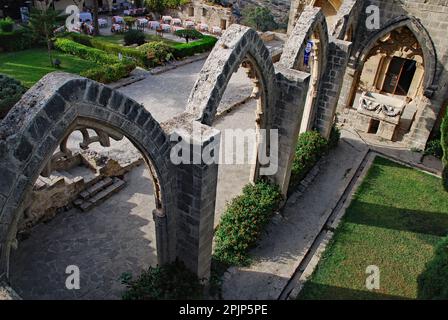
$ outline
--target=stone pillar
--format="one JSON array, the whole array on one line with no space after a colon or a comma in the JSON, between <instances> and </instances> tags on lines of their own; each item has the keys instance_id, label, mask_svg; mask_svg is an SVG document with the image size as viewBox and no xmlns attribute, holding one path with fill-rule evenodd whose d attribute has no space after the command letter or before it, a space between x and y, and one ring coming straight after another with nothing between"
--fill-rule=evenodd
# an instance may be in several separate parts
<instances>
[{"instance_id":1,"label":"stone pillar","mask_svg":"<svg viewBox=\"0 0 448 320\"><path fill-rule=\"evenodd\" d=\"M344 72L347 66L351 44L352 43L341 40L333 39L329 44L329 54L326 69L324 73L317 103L317 118L315 122L316 127L325 138L329 138L339 100L342 87Z\"/></svg>"},{"instance_id":2,"label":"stone pillar","mask_svg":"<svg viewBox=\"0 0 448 320\"><path fill-rule=\"evenodd\" d=\"M190 163L181 163L176 166L178 179L178 194L176 195L178 204L177 229L177 257L204 282L208 281L210 274L213 234L214 236L214 222L218 167L220 136L220 132L198 122L194 122L193 129L185 127L176 132L189 146L189 154L185 157L190 159ZM194 128L200 128L198 135ZM207 154L213 158L206 159Z\"/></svg>"},{"instance_id":3,"label":"stone pillar","mask_svg":"<svg viewBox=\"0 0 448 320\"><path fill-rule=\"evenodd\" d=\"M280 93L276 106L276 115L272 129L277 129L279 141L277 165L278 167L277 173L273 176L273 180L280 188L283 195L287 194L289 185L292 163L294 158L296 146L303 115L306 96L309 88L310 75L307 73L287 68L278 63L275 65L277 82L279 87Z\"/></svg>"},{"instance_id":4,"label":"stone pillar","mask_svg":"<svg viewBox=\"0 0 448 320\"><path fill-rule=\"evenodd\" d=\"M153 217L155 224L155 229L157 249L157 257L159 265L163 265L171 262L170 259L168 242L170 241L168 234L167 223L167 218L164 212L160 209L153 209Z\"/></svg>"}]
</instances>

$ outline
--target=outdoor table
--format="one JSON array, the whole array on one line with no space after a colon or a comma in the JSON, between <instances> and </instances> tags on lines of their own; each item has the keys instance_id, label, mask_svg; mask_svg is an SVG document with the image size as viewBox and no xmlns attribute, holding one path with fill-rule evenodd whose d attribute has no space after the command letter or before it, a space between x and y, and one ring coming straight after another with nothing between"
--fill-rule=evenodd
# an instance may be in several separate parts
<instances>
[{"instance_id":1,"label":"outdoor table","mask_svg":"<svg viewBox=\"0 0 448 320\"><path fill-rule=\"evenodd\" d=\"M175 18L172 20L172 24L177 26L181 26L182 24L182 23L181 19L177 18Z\"/></svg>"},{"instance_id":2,"label":"outdoor table","mask_svg":"<svg viewBox=\"0 0 448 320\"><path fill-rule=\"evenodd\" d=\"M92 14L89 12L82 12L80 13L79 14L79 18L81 22L93 21Z\"/></svg>"},{"instance_id":3,"label":"outdoor table","mask_svg":"<svg viewBox=\"0 0 448 320\"><path fill-rule=\"evenodd\" d=\"M113 23L118 24L120 24L124 23L124 19L120 16L114 16L112 19Z\"/></svg>"},{"instance_id":4,"label":"outdoor table","mask_svg":"<svg viewBox=\"0 0 448 320\"><path fill-rule=\"evenodd\" d=\"M147 26L149 21L150 20L148 20L144 18L140 18L138 19L137 20L137 24L141 26Z\"/></svg>"},{"instance_id":5,"label":"outdoor table","mask_svg":"<svg viewBox=\"0 0 448 320\"><path fill-rule=\"evenodd\" d=\"M184 30L186 29L180 26L172 26L173 33L174 32L180 30Z\"/></svg>"},{"instance_id":6,"label":"outdoor table","mask_svg":"<svg viewBox=\"0 0 448 320\"><path fill-rule=\"evenodd\" d=\"M160 23L157 21L149 21L149 27L152 29L156 29L160 27Z\"/></svg>"},{"instance_id":7,"label":"outdoor table","mask_svg":"<svg viewBox=\"0 0 448 320\"><path fill-rule=\"evenodd\" d=\"M125 16L129 16L130 14L130 10L124 10L123 13Z\"/></svg>"},{"instance_id":8,"label":"outdoor table","mask_svg":"<svg viewBox=\"0 0 448 320\"><path fill-rule=\"evenodd\" d=\"M207 31L209 30L209 26L207 24L203 23L200 23L198 27L199 31Z\"/></svg>"},{"instance_id":9,"label":"outdoor table","mask_svg":"<svg viewBox=\"0 0 448 320\"><path fill-rule=\"evenodd\" d=\"M171 25L167 24L161 24L160 26L163 31L166 32L170 32L171 30Z\"/></svg>"},{"instance_id":10,"label":"outdoor table","mask_svg":"<svg viewBox=\"0 0 448 320\"><path fill-rule=\"evenodd\" d=\"M98 22L100 27L107 27L108 23L108 21L106 19L100 18L99 17Z\"/></svg>"},{"instance_id":11,"label":"outdoor table","mask_svg":"<svg viewBox=\"0 0 448 320\"><path fill-rule=\"evenodd\" d=\"M122 26L119 24L113 24L111 30L111 32L118 32L122 30Z\"/></svg>"},{"instance_id":12,"label":"outdoor table","mask_svg":"<svg viewBox=\"0 0 448 320\"><path fill-rule=\"evenodd\" d=\"M216 27L216 26L212 28L212 33L215 34L220 34L222 33L222 29L220 27Z\"/></svg>"},{"instance_id":13,"label":"outdoor table","mask_svg":"<svg viewBox=\"0 0 448 320\"><path fill-rule=\"evenodd\" d=\"M193 21L185 21L184 26L187 28L194 28L195 24Z\"/></svg>"},{"instance_id":14,"label":"outdoor table","mask_svg":"<svg viewBox=\"0 0 448 320\"><path fill-rule=\"evenodd\" d=\"M162 20L164 23L168 23L172 21L174 19L170 16L162 16Z\"/></svg>"}]
</instances>

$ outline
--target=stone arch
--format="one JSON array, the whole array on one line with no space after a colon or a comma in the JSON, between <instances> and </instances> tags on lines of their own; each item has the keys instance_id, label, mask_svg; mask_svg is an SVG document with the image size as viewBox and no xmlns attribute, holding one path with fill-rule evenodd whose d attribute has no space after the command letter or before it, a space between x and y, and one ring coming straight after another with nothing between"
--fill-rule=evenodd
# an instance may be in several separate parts
<instances>
[{"instance_id":1,"label":"stone arch","mask_svg":"<svg viewBox=\"0 0 448 320\"><path fill-rule=\"evenodd\" d=\"M337 39L348 41L353 41L354 33L356 29L357 25L357 21L361 10L363 1L359 0L345 0L341 5L334 23L330 32L331 36Z\"/></svg>"},{"instance_id":2,"label":"stone arch","mask_svg":"<svg viewBox=\"0 0 448 320\"><path fill-rule=\"evenodd\" d=\"M272 121L273 110L276 99L275 80L274 68L270 54L263 42L254 29L236 24L232 24L217 43L212 51L203 67L193 88L187 103L186 112L192 114L196 120L206 125L212 125L220 102L233 73L238 69L240 65L246 58L250 61L258 79L260 86L260 93L263 100L262 121L267 128Z\"/></svg>"},{"instance_id":3,"label":"stone arch","mask_svg":"<svg viewBox=\"0 0 448 320\"><path fill-rule=\"evenodd\" d=\"M170 143L164 131L142 105L107 87L87 79L64 73L53 73L46 76L24 95L0 125L0 172L2 179L0 190L0 276L8 276L9 268L9 255L11 244L14 240L18 221L22 212L26 197L40 173L63 140L78 126L83 126L99 130L115 132L127 137L141 153L154 177L154 182L157 186L156 207L154 214L156 221L157 252L159 263L163 264L174 260L176 256L176 245L175 202L173 198L177 182L175 176L170 173L173 164L169 161ZM159 234L170 235L161 238Z\"/></svg>"},{"instance_id":4,"label":"stone arch","mask_svg":"<svg viewBox=\"0 0 448 320\"><path fill-rule=\"evenodd\" d=\"M358 73L362 70L366 59L377 41L385 36L392 31L406 26L413 34L422 48L423 54L423 60L425 70L423 87L425 96L430 98L437 89L437 86L435 82L437 71L437 54L433 43L429 34L422 24L414 17L400 16L388 22L381 30L376 32L370 37L360 44L358 51L354 55L355 59L354 68Z\"/></svg>"},{"instance_id":5,"label":"stone arch","mask_svg":"<svg viewBox=\"0 0 448 320\"><path fill-rule=\"evenodd\" d=\"M302 13L293 30L290 37L285 45L282 57L280 63L287 68L302 71L303 67L304 53L309 39L318 38L319 44L317 49L318 53L313 64L313 70L310 70L311 77L308 91L308 95L302 120L302 132L313 128L315 120L319 117L317 105L319 98L318 97L324 76L327 70L327 66L329 42L329 38L326 20L321 8L308 6Z\"/></svg>"}]
</instances>

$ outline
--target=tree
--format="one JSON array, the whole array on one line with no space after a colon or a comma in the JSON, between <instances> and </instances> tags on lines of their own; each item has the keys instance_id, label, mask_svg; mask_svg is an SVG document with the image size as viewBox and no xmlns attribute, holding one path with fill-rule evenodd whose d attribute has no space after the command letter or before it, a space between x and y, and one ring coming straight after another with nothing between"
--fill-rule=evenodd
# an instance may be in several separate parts
<instances>
[{"instance_id":1,"label":"tree","mask_svg":"<svg viewBox=\"0 0 448 320\"><path fill-rule=\"evenodd\" d=\"M61 16L60 13L50 7L53 0L44 0L42 1L36 1L36 7L31 10L30 15L29 26L35 38L39 41L45 41L47 46L48 54L50 61L52 67L54 67L54 62L52 58L52 39L54 36L54 31L65 18L65 16Z\"/></svg>"},{"instance_id":2,"label":"tree","mask_svg":"<svg viewBox=\"0 0 448 320\"><path fill-rule=\"evenodd\" d=\"M93 21L94 31L94 35L99 35L100 32L99 31L98 12L99 8L98 1L99 0L93 0Z\"/></svg>"},{"instance_id":3,"label":"tree","mask_svg":"<svg viewBox=\"0 0 448 320\"><path fill-rule=\"evenodd\" d=\"M153 12L162 15L167 9L174 8L184 5L190 2L190 0L145 0L144 3L147 8L150 12Z\"/></svg>"},{"instance_id":4,"label":"tree","mask_svg":"<svg viewBox=\"0 0 448 320\"><path fill-rule=\"evenodd\" d=\"M256 29L263 32L277 29L278 25L274 19L273 15L269 9L264 7L259 7L251 6L243 10L243 24Z\"/></svg>"},{"instance_id":5,"label":"tree","mask_svg":"<svg viewBox=\"0 0 448 320\"><path fill-rule=\"evenodd\" d=\"M183 30L176 30L174 34L179 37L184 38L186 41L186 43L189 43L189 40L193 40L202 38L203 36L203 34L196 30L192 29L185 29Z\"/></svg>"}]
</instances>

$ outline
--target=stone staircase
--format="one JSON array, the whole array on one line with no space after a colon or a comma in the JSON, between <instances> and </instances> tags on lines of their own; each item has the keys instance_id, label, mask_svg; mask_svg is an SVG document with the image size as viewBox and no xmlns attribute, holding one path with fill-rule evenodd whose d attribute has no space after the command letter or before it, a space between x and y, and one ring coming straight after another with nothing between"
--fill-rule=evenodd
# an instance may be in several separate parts
<instances>
[{"instance_id":1,"label":"stone staircase","mask_svg":"<svg viewBox=\"0 0 448 320\"><path fill-rule=\"evenodd\" d=\"M79 194L79 198L72 203L77 207L83 211L88 211L93 207L97 205L122 189L125 185L125 181L124 181L117 177L109 178L111 177L106 177L100 180Z\"/></svg>"}]
</instances>

